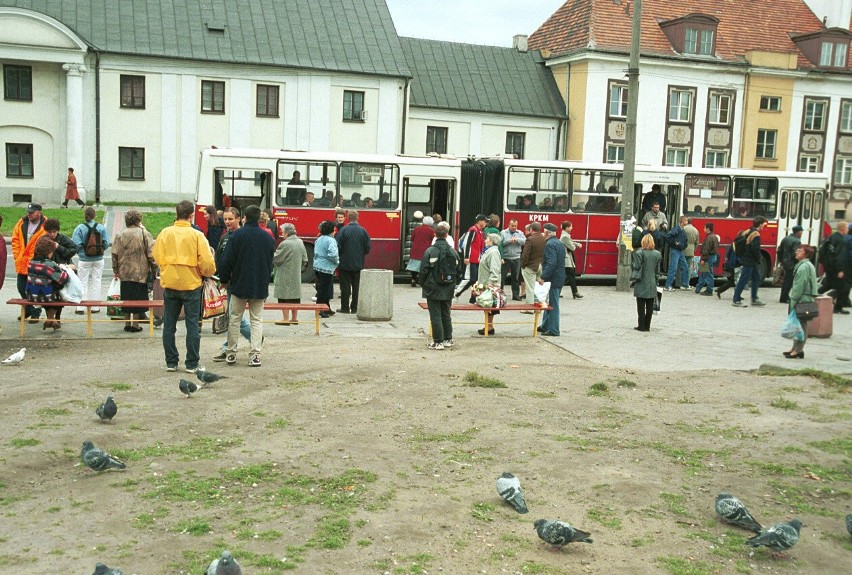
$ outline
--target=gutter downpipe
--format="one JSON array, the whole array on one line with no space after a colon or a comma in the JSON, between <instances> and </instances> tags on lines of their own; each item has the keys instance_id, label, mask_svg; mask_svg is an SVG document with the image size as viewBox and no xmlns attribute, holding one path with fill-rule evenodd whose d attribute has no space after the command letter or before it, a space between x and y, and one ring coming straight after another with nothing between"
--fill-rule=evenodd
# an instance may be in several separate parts
<instances>
[{"instance_id":1,"label":"gutter downpipe","mask_svg":"<svg viewBox=\"0 0 852 575\"><path fill-rule=\"evenodd\" d=\"M95 103L96 107L95 112L95 163L96 161L95 170L95 204L100 206L101 200L101 117L100 108L101 104L100 77L100 52L95 48Z\"/></svg>"},{"instance_id":2,"label":"gutter downpipe","mask_svg":"<svg viewBox=\"0 0 852 575\"><path fill-rule=\"evenodd\" d=\"M408 114L409 100L409 94L411 82L411 78L406 78L404 92L403 111L402 122L401 137L400 154L405 154L405 142L406 138Z\"/></svg>"}]
</instances>

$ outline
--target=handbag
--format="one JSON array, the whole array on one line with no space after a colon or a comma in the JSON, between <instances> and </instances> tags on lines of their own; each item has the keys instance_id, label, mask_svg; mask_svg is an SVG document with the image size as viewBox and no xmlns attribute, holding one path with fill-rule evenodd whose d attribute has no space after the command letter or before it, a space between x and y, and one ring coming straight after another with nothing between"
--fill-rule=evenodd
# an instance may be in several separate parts
<instances>
[{"instance_id":1,"label":"handbag","mask_svg":"<svg viewBox=\"0 0 852 575\"><path fill-rule=\"evenodd\" d=\"M781 287L783 283L785 275L785 270L780 264L775 267L773 271L772 282L773 287Z\"/></svg>"},{"instance_id":2,"label":"handbag","mask_svg":"<svg viewBox=\"0 0 852 575\"><path fill-rule=\"evenodd\" d=\"M227 333L228 330L229 318L228 314L223 314L213 318L212 323L212 333L216 335Z\"/></svg>"},{"instance_id":3,"label":"handbag","mask_svg":"<svg viewBox=\"0 0 852 575\"><path fill-rule=\"evenodd\" d=\"M120 288L121 283L119 279L113 278L107 291L106 301L121 301ZM107 306L107 316L111 318L124 318L124 313L122 307L118 306Z\"/></svg>"},{"instance_id":4,"label":"handbag","mask_svg":"<svg viewBox=\"0 0 852 575\"><path fill-rule=\"evenodd\" d=\"M226 314L227 294L220 286L217 280L208 277L203 280L203 291L202 314L202 319L209 319Z\"/></svg>"},{"instance_id":5,"label":"handbag","mask_svg":"<svg viewBox=\"0 0 852 575\"><path fill-rule=\"evenodd\" d=\"M801 321L808 321L817 318L819 315L818 304L815 302L800 302L795 305L794 310L798 319Z\"/></svg>"}]
</instances>

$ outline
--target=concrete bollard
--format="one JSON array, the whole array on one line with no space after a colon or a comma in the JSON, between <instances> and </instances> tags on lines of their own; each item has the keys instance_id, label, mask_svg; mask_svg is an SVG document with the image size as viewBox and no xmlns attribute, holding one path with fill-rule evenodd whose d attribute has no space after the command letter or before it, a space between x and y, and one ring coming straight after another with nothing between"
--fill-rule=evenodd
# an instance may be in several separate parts
<instances>
[{"instance_id":1,"label":"concrete bollard","mask_svg":"<svg viewBox=\"0 0 852 575\"><path fill-rule=\"evenodd\" d=\"M364 321L391 321L393 314L393 272L389 270L371 270L362 270L360 280L359 295L357 305L357 319Z\"/></svg>"}]
</instances>

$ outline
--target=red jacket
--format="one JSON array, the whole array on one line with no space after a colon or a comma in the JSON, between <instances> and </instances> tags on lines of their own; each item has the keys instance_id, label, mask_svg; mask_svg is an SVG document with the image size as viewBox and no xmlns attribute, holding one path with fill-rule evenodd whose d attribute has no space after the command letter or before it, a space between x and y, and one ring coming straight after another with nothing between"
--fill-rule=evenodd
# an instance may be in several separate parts
<instances>
[{"instance_id":1,"label":"red jacket","mask_svg":"<svg viewBox=\"0 0 852 575\"><path fill-rule=\"evenodd\" d=\"M411 234L411 238L410 259L421 260L427 248L431 246L435 233L432 226L422 224L416 227L415 227Z\"/></svg>"},{"instance_id":2,"label":"red jacket","mask_svg":"<svg viewBox=\"0 0 852 575\"><path fill-rule=\"evenodd\" d=\"M480 257L484 248L484 235L478 226L474 224L468 230L459 240L463 247L462 259L469 259L470 263L477 264L480 262Z\"/></svg>"}]
</instances>

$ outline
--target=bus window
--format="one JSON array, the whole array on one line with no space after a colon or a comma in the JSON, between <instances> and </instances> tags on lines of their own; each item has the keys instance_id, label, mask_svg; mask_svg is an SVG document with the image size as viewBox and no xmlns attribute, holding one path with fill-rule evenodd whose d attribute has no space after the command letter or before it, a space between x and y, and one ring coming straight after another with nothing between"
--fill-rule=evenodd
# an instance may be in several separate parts
<instances>
[{"instance_id":1,"label":"bus window","mask_svg":"<svg viewBox=\"0 0 852 575\"><path fill-rule=\"evenodd\" d=\"M775 219L778 183L776 178L734 177L734 194L732 216L738 218L746 218L750 219L756 216L764 216L770 219Z\"/></svg>"},{"instance_id":2,"label":"bus window","mask_svg":"<svg viewBox=\"0 0 852 575\"><path fill-rule=\"evenodd\" d=\"M368 209L373 208L386 210L391 209L397 209L399 204L399 167L391 164L382 164L344 162L340 164L340 192L337 196L331 195L323 200L333 206L339 206L353 201L353 197L362 204L361 208Z\"/></svg>"},{"instance_id":3,"label":"bus window","mask_svg":"<svg viewBox=\"0 0 852 575\"><path fill-rule=\"evenodd\" d=\"M522 210L567 211L568 207L567 181L568 169L550 169L518 167L510 167L508 175L507 195L507 206L511 209Z\"/></svg>"},{"instance_id":4,"label":"bus window","mask_svg":"<svg viewBox=\"0 0 852 575\"><path fill-rule=\"evenodd\" d=\"M790 195L789 218L794 221L798 218L799 214L798 208L799 206L799 191L793 191Z\"/></svg>"},{"instance_id":5,"label":"bus window","mask_svg":"<svg viewBox=\"0 0 852 575\"><path fill-rule=\"evenodd\" d=\"M724 217L728 215L728 211L730 184L730 178L695 174L687 174L685 178L685 193L683 199L683 214L689 216Z\"/></svg>"},{"instance_id":6,"label":"bus window","mask_svg":"<svg viewBox=\"0 0 852 575\"><path fill-rule=\"evenodd\" d=\"M229 197L232 205L241 209L249 204L262 205L264 198L267 195L271 173L252 170L242 170L216 169L215 173L216 185L216 194L218 195L220 186L223 194Z\"/></svg>"},{"instance_id":7,"label":"bus window","mask_svg":"<svg viewBox=\"0 0 852 575\"><path fill-rule=\"evenodd\" d=\"M811 204L812 196L811 192L805 192L804 197L802 211L802 219L810 219L811 215Z\"/></svg>"},{"instance_id":8,"label":"bus window","mask_svg":"<svg viewBox=\"0 0 852 575\"><path fill-rule=\"evenodd\" d=\"M571 207L574 212L588 212L595 213L616 214L620 212L620 206L622 187L622 172L599 172L574 170L572 181Z\"/></svg>"},{"instance_id":9,"label":"bus window","mask_svg":"<svg viewBox=\"0 0 852 575\"><path fill-rule=\"evenodd\" d=\"M337 165L332 162L296 162L284 160L280 160L277 165L277 184L276 203L281 206L296 206L319 207L321 199L330 193L331 197L335 196L337 188Z\"/></svg>"}]
</instances>

